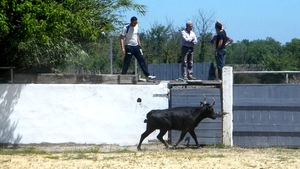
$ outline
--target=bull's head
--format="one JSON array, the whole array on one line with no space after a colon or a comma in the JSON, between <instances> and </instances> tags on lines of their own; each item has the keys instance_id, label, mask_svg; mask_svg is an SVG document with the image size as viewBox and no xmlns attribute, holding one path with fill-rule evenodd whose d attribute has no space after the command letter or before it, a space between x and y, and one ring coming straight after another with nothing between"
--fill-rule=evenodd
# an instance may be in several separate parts
<instances>
[{"instance_id":1,"label":"bull's head","mask_svg":"<svg viewBox=\"0 0 300 169\"><path fill-rule=\"evenodd\" d=\"M216 119L217 116L213 109L213 107L215 104L215 100L213 97L213 102L211 106L209 103L206 103L206 97L203 93L203 102L200 102L200 107L205 107L206 109L206 113L208 118L215 119Z\"/></svg>"}]
</instances>

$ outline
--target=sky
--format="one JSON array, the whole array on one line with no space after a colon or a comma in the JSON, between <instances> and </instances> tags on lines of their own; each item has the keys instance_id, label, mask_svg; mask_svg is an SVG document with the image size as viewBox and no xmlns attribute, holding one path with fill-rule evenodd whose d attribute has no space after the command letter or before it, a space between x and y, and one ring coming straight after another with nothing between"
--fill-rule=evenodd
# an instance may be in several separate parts
<instances>
[{"instance_id":1,"label":"sky","mask_svg":"<svg viewBox=\"0 0 300 169\"><path fill-rule=\"evenodd\" d=\"M287 42L289 42L294 38L300 38L300 0L134 0L132 1L138 4L142 4L147 6L147 12L145 16L139 14L133 11L129 11L125 13L125 19L128 19L128 23L132 16L136 16L138 18L139 26L142 32L149 30L154 24L161 24L163 25L171 22L175 28L185 27L185 23L190 20L193 21L199 16L198 12L201 11L205 13L214 13L213 20L220 20L224 26L228 36L229 36L235 41L241 41L244 39L252 40L265 39L270 36L283 45Z\"/></svg>"}]
</instances>

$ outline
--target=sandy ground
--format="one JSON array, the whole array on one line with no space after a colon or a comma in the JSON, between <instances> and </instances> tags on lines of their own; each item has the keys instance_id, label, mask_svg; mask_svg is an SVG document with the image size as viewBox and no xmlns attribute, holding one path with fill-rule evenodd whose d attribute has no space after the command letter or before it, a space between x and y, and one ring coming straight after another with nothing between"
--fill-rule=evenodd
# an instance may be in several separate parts
<instances>
[{"instance_id":1,"label":"sandy ground","mask_svg":"<svg viewBox=\"0 0 300 169\"><path fill-rule=\"evenodd\" d=\"M159 168L164 169L174 169L178 168L183 169L193 168L210 169L239 169L252 168L265 169L269 168L280 169L293 169L300 168L300 149L270 148L265 148L261 149L257 148L218 148L208 147L197 149L191 147L179 146L177 150L166 149L160 144L150 144L148 145L142 145L142 151L137 151L135 146L101 145L49 145L21 146L16 149L8 148L0 149L0 168L7 169L51 169L55 168L64 169L92 169L96 168L115 169L142 169L140 168L155 169ZM18 151L23 153L16 153Z\"/></svg>"}]
</instances>

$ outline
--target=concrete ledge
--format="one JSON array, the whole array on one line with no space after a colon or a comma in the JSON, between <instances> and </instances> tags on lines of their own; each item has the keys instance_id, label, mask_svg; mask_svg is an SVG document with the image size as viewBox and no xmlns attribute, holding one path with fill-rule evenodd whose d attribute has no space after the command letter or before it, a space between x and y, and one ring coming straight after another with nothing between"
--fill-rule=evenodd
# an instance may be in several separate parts
<instances>
[{"instance_id":1,"label":"concrete ledge","mask_svg":"<svg viewBox=\"0 0 300 169\"><path fill-rule=\"evenodd\" d=\"M19 83L27 83L48 84L137 84L138 80L138 76L136 75L114 75L104 74L100 75L73 74L52 74L48 73L50 74L38 74L36 79L32 74L32 78L28 75L25 77L21 74L17 76L16 82Z\"/></svg>"},{"instance_id":2,"label":"concrete ledge","mask_svg":"<svg viewBox=\"0 0 300 169\"><path fill-rule=\"evenodd\" d=\"M101 84L102 82L102 76L100 75L90 75L82 74L78 74L77 77L77 84Z\"/></svg>"},{"instance_id":3,"label":"concrete ledge","mask_svg":"<svg viewBox=\"0 0 300 169\"><path fill-rule=\"evenodd\" d=\"M24 73L23 75L23 73L21 74L17 73L19 74L14 74L14 83L22 83L20 84L27 83L36 83L37 79L37 76L39 75L35 74L28 74Z\"/></svg>"},{"instance_id":4,"label":"concrete ledge","mask_svg":"<svg viewBox=\"0 0 300 169\"><path fill-rule=\"evenodd\" d=\"M102 75L101 78L102 84L136 84L138 80L137 75Z\"/></svg>"},{"instance_id":5,"label":"concrete ledge","mask_svg":"<svg viewBox=\"0 0 300 169\"><path fill-rule=\"evenodd\" d=\"M36 83L39 84L76 84L77 82L77 78L75 74L38 74L37 80Z\"/></svg>"}]
</instances>

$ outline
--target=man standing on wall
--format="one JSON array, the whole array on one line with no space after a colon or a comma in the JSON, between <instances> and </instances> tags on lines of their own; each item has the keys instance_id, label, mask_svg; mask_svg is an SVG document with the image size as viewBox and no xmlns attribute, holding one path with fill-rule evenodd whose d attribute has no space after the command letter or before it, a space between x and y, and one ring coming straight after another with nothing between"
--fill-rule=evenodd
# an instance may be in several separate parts
<instances>
[{"instance_id":1,"label":"man standing on wall","mask_svg":"<svg viewBox=\"0 0 300 169\"><path fill-rule=\"evenodd\" d=\"M218 20L215 24L215 29L217 34L216 39L216 47L214 53L216 59L218 74L219 80L222 80L222 69L225 65L226 54L226 50L225 48L227 41L227 37L226 32L223 28L222 30L222 25Z\"/></svg>"},{"instance_id":2,"label":"man standing on wall","mask_svg":"<svg viewBox=\"0 0 300 169\"><path fill-rule=\"evenodd\" d=\"M126 74L130 64L132 56L134 55L138 62L143 72L147 79L145 80L150 81L156 78L156 76L151 76L146 65L146 64L141 47L141 43L139 38L138 31L137 19L134 15L130 20L130 24L124 27L122 31L122 33L120 37L120 43L123 54L125 54L122 71L122 74Z\"/></svg>"},{"instance_id":3,"label":"man standing on wall","mask_svg":"<svg viewBox=\"0 0 300 169\"><path fill-rule=\"evenodd\" d=\"M194 46L197 42L197 38L195 34L192 30L193 26L193 23L190 21L189 20L186 24L186 29L182 31L181 43L182 49L181 47L182 65L182 75L185 80L193 80L197 79L192 76L193 72L193 64L194 50Z\"/></svg>"}]
</instances>

